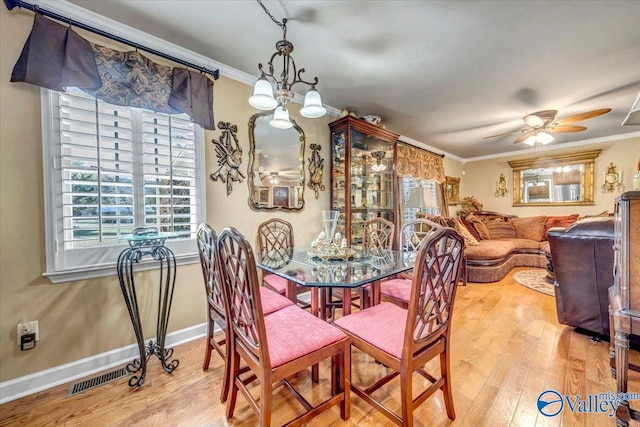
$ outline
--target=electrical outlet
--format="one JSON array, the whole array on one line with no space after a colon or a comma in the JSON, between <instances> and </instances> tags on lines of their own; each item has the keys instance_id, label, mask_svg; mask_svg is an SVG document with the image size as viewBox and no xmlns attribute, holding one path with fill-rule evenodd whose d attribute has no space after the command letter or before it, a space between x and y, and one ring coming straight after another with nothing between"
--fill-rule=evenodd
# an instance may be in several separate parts
<instances>
[{"instance_id":1,"label":"electrical outlet","mask_svg":"<svg viewBox=\"0 0 640 427\"><path fill-rule=\"evenodd\" d=\"M22 337L24 335L31 334L35 334L35 341L39 341L39 325L37 320L32 321L23 321L17 324L17 345L21 347Z\"/></svg>"}]
</instances>

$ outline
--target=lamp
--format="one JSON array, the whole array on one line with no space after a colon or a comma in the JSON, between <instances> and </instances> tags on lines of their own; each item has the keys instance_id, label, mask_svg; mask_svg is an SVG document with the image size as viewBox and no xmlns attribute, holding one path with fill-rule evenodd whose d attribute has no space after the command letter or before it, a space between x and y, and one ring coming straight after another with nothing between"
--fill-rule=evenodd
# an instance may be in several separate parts
<instances>
[{"instance_id":1,"label":"lamp","mask_svg":"<svg viewBox=\"0 0 640 427\"><path fill-rule=\"evenodd\" d=\"M253 95L249 99L249 104L258 109L268 111L275 109L274 116L270 123L273 127L284 129L292 127L286 105L292 101L294 97L292 87L300 82L310 86L305 96L303 108L299 112L305 118L318 118L324 116L326 111L322 104L320 95L315 86L318 82L318 78L314 77L313 82L304 81L300 75L305 72L305 68L298 69L292 56L290 55L294 48L293 44L286 40L286 28L287 18L283 18L281 22L277 21L264 5L261 0L257 0L265 12L283 31L283 39L276 43L276 52L272 54L268 64L268 72L263 69L263 64L259 62L260 77L255 84ZM275 74L273 62L276 57L282 57L282 72ZM276 89L274 95L273 84Z\"/></svg>"},{"instance_id":2,"label":"lamp","mask_svg":"<svg viewBox=\"0 0 640 427\"><path fill-rule=\"evenodd\" d=\"M526 138L523 142L528 145L533 146L538 143L542 145L546 145L554 140L553 136L546 132L538 131Z\"/></svg>"},{"instance_id":3,"label":"lamp","mask_svg":"<svg viewBox=\"0 0 640 427\"><path fill-rule=\"evenodd\" d=\"M433 199L431 191L427 188L420 186L419 187L415 187L410 190L409 196L405 206L407 208L415 208L421 210L425 208L433 208L437 206L433 203Z\"/></svg>"},{"instance_id":4,"label":"lamp","mask_svg":"<svg viewBox=\"0 0 640 427\"><path fill-rule=\"evenodd\" d=\"M627 116L622 123L623 126L630 125L640 125L640 91L636 98L632 107Z\"/></svg>"}]
</instances>

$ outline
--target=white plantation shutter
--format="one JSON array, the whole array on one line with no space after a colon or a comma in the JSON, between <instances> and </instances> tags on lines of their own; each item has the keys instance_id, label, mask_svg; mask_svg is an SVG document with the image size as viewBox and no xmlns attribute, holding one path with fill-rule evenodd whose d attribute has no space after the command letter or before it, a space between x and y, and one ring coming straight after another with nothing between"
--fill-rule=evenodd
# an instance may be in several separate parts
<instances>
[{"instance_id":1,"label":"white plantation shutter","mask_svg":"<svg viewBox=\"0 0 640 427\"><path fill-rule=\"evenodd\" d=\"M104 103L78 90L72 89L64 93L43 90L43 142L44 161L47 229L47 274L54 282L114 274L117 255L128 245L120 236L132 233L134 227L157 227L160 231L178 233L181 237L166 244L174 250L179 261L197 262L195 239L196 227L204 216L204 137L202 127L192 124L186 115L170 115Z\"/></svg>"}]
</instances>

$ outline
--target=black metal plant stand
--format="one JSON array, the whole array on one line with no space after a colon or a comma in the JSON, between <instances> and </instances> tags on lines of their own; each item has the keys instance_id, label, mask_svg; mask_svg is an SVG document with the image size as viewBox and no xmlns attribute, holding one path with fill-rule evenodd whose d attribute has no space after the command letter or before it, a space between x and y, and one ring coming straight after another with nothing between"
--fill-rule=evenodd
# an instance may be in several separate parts
<instances>
[{"instance_id":1,"label":"black metal plant stand","mask_svg":"<svg viewBox=\"0 0 640 427\"><path fill-rule=\"evenodd\" d=\"M132 235L127 237L130 247L120 253L117 264L117 270L122 293L131 319L140 353L140 357L127 364L126 368L131 373L135 374L129 380L129 387L141 387L144 383L148 359L153 355L158 357L165 372L170 373L180 364L177 359L170 360L174 350L165 348L165 342L169 317L175 284L176 264L175 255L164 243L167 238L177 236L169 233L160 233L154 228L135 229ZM150 256L160 263L160 269L156 334L157 343L151 340L145 345L134 278L134 264L139 263L144 256Z\"/></svg>"}]
</instances>

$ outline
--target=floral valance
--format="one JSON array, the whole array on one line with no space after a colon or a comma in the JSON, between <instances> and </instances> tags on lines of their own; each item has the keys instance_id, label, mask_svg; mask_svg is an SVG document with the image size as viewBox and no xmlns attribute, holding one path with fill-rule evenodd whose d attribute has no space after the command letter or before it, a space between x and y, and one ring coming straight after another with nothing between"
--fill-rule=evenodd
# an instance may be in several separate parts
<instances>
[{"instance_id":1,"label":"floral valance","mask_svg":"<svg viewBox=\"0 0 640 427\"><path fill-rule=\"evenodd\" d=\"M434 180L441 184L446 181L442 157L423 149L404 143L399 142L397 146L397 171L399 176L412 176L413 178L427 180Z\"/></svg>"},{"instance_id":2,"label":"floral valance","mask_svg":"<svg viewBox=\"0 0 640 427\"><path fill-rule=\"evenodd\" d=\"M215 129L213 113L213 81L205 75L185 69L168 67L158 64L136 51L123 52L90 43L68 27L36 14L32 30L11 75L11 82L26 82L62 92L67 87L76 87L108 103L145 109L172 114L185 112L195 122L209 129Z\"/></svg>"}]
</instances>

